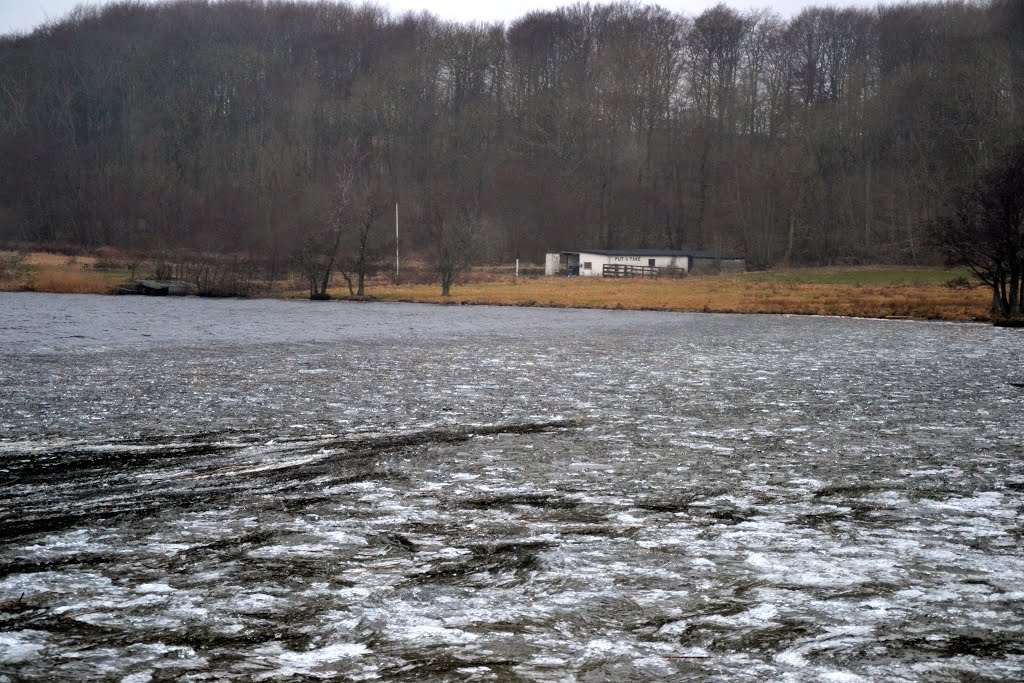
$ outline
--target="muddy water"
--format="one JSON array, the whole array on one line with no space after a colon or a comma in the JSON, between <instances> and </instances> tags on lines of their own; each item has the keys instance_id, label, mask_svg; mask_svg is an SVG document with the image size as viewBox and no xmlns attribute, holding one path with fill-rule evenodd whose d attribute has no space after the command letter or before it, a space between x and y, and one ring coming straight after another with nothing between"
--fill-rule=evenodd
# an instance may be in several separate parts
<instances>
[{"instance_id":1,"label":"muddy water","mask_svg":"<svg viewBox=\"0 0 1024 683\"><path fill-rule=\"evenodd\" d=\"M326 303L177 300L0 294L0 680L236 680L335 678L343 680L750 680L1019 680L1024 674L1024 447L1021 434L1024 393L1007 380L1023 381L1024 333L981 326L812 318Z\"/></svg>"}]
</instances>

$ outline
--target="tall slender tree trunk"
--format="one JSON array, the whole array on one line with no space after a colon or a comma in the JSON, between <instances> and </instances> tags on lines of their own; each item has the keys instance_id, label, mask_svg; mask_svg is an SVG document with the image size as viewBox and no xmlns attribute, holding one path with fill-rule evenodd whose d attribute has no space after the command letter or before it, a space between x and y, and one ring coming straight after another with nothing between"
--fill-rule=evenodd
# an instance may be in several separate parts
<instances>
[{"instance_id":1,"label":"tall slender tree trunk","mask_svg":"<svg viewBox=\"0 0 1024 683\"><path fill-rule=\"evenodd\" d=\"M795 227L797 206L793 205L790 210L788 226L787 244L784 259L787 266L792 265L792 259L795 237Z\"/></svg>"},{"instance_id":2,"label":"tall slender tree trunk","mask_svg":"<svg viewBox=\"0 0 1024 683\"><path fill-rule=\"evenodd\" d=\"M870 157L865 160L865 168L864 172L865 176L864 215L863 237L865 246L870 246L872 242L871 230L872 212L871 186L872 176L872 167Z\"/></svg>"},{"instance_id":3,"label":"tall slender tree trunk","mask_svg":"<svg viewBox=\"0 0 1024 683\"><path fill-rule=\"evenodd\" d=\"M699 191L696 223L699 245L702 249L705 245L705 221L707 198L710 184L708 167L710 151L710 143L705 139L702 152L699 173Z\"/></svg>"}]
</instances>

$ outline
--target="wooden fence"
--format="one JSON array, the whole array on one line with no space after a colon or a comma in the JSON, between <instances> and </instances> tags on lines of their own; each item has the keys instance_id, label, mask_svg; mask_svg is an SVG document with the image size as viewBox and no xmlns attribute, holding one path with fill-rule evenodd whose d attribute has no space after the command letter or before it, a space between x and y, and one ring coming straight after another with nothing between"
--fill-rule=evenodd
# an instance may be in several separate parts
<instances>
[{"instance_id":1,"label":"wooden fence","mask_svg":"<svg viewBox=\"0 0 1024 683\"><path fill-rule=\"evenodd\" d=\"M647 278L656 279L660 277L684 277L687 273L685 269L670 267L662 267L642 266L623 264L604 264L602 270L602 276L607 277L630 278Z\"/></svg>"}]
</instances>

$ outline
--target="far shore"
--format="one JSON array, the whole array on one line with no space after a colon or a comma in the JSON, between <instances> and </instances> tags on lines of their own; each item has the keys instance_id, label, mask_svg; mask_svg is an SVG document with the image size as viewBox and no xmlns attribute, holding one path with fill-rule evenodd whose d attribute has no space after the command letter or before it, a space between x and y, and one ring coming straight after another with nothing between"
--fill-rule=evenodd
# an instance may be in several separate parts
<instances>
[{"instance_id":1,"label":"far shore","mask_svg":"<svg viewBox=\"0 0 1024 683\"><path fill-rule=\"evenodd\" d=\"M373 299L422 303L525 306L694 312L819 315L887 319L935 320L965 322L990 321L991 295L981 288L957 289L940 284L853 285L849 284L761 281L748 274L736 276L706 276L675 280L660 280L565 278L532 278L518 282L472 284L453 289L451 298L441 297L439 287L430 285L388 286L375 291ZM334 292L343 298L348 292Z\"/></svg>"},{"instance_id":2,"label":"far shore","mask_svg":"<svg viewBox=\"0 0 1024 683\"><path fill-rule=\"evenodd\" d=\"M965 272L931 267L861 266L855 267L805 268L753 272L736 275L708 275L671 279L627 279L531 276L518 278L507 268L478 267L453 288L451 297L442 297L439 285L427 282L430 273L422 268L405 277L419 282L395 284L386 274L368 280L365 300L425 303L702 312L820 315L868 318L990 322L991 291L970 280ZM142 266L134 274L123 268L105 268L93 258L34 253L0 272L0 291L30 291L60 293L114 293L127 281L147 276ZM309 295L300 282L294 278L261 284L254 296L262 298L304 298ZM333 299L352 299L340 276L329 292Z\"/></svg>"}]
</instances>

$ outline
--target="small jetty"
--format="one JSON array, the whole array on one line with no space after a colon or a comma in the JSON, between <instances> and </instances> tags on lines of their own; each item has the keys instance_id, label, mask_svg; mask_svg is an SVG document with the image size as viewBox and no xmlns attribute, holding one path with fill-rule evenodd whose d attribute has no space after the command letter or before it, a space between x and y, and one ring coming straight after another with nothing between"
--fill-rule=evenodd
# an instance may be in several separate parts
<instances>
[{"instance_id":1,"label":"small jetty","mask_svg":"<svg viewBox=\"0 0 1024 683\"><path fill-rule=\"evenodd\" d=\"M136 282L129 282L119 287L118 293L125 295L170 296L185 296L197 293L197 286L190 282L175 280L141 280Z\"/></svg>"}]
</instances>

